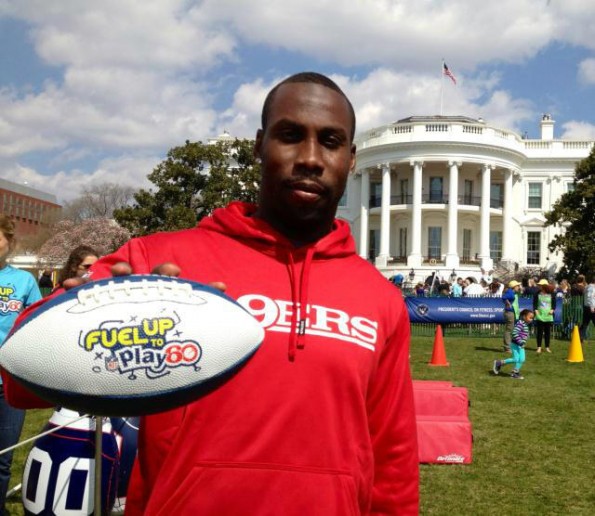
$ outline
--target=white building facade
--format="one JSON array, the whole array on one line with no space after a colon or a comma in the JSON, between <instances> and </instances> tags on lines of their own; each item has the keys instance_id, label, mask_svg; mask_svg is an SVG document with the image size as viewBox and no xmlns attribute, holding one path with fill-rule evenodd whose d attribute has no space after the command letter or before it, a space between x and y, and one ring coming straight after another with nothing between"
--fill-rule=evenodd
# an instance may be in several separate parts
<instances>
[{"instance_id":1,"label":"white building facade","mask_svg":"<svg viewBox=\"0 0 595 516\"><path fill-rule=\"evenodd\" d=\"M589 155L594 141L559 140L554 138L554 122L548 114L541 119L541 139L527 139L513 132L490 126L481 119L442 116L412 117L367 131L357 136L357 169L350 178L338 215L350 222L360 256L372 261L386 277L400 272L412 281L426 277L427 273L437 271L446 278L456 275L477 276L498 266L539 268L554 271L562 264L562 256L548 251L548 244L561 229L546 225L544 215L561 195L572 188L576 163Z\"/></svg>"}]
</instances>

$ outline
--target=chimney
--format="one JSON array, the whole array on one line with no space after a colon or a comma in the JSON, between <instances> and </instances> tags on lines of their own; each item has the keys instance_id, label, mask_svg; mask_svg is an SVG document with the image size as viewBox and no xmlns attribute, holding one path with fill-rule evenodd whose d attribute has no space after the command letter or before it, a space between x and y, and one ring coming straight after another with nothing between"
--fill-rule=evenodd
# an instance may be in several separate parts
<instances>
[{"instance_id":1,"label":"chimney","mask_svg":"<svg viewBox=\"0 0 595 516\"><path fill-rule=\"evenodd\" d=\"M546 113L542 116L541 125L541 140L554 140L554 121L551 116L551 115Z\"/></svg>"}]
</instances>

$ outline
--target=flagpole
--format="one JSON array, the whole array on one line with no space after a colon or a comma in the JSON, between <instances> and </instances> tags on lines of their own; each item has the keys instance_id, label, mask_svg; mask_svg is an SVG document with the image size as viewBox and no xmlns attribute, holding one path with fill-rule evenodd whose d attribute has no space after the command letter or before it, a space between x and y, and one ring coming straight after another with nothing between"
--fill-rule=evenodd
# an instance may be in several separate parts
<instances>
[{"instance_id":1,"label":"flagpole","mask_svg":"<svg viewBox=\"0 0 595 516\"><path fill-rule=\"evenodd\" d=\"M440 74L441 75L440 102L440 110L439 115L442 116L443 112L443 94L444 86L443 88L444 78L444 59L442 59Z\"/></svg>"}]
</instances>

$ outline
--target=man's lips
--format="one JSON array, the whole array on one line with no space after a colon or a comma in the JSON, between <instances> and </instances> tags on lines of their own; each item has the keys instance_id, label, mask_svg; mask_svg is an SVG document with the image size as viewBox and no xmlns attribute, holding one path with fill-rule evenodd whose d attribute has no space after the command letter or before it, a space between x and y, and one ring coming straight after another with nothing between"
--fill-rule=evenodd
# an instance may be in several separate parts
<instances>
[{"instance_id":1,"label":"man's lips","mask_svg":"<svg viewBox=\"0 0 595 516\"><path fill-rule=\"evenodd\" d=\"M325 189L323 186L316 182L304 180L299 181L294 181L288 185L290 189L318 195L324 195Z\"/></svg>"},{"instance_id":2,"label":"man's lips","mask_svg":"<svg viewBox=\"0 0 595 516\"><path fill-rule=\"evenodd\" d=\"M326 189L321 185L315 182L309 181L295 181L287 185L292 195L302 202L313 202L318 200L325 193Z\"/></svg>"}]
</instances>

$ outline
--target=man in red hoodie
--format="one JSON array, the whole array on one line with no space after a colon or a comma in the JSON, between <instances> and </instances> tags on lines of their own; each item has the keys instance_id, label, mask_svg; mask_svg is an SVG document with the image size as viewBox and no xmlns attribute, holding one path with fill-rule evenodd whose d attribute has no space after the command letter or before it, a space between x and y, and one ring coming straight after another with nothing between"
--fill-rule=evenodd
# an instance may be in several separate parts
<instances>
[{"instance_id":1,"label":"man in red hoodie","mask_svg":"<svg viewBox=\"0 0 595 516\"><path fill-rule=\"evenodd\" d=\"M126 515L319 515L418 514L418 462L415 419L409 365L409 320L401 294L368 263L357 255L348 224L335 218L337 206L355 162L355 116L350 101L335 83L323 75L302 72L283 81L270 92L263 107L262 128L256 134L255 155L263 163L259 206L235 202L202 220L196 228L134 239L93 266L93 279L123 272L147 273L157 270L204 283L217 281L226 286L226 292L248 309L266 329L265 343L240 372L218 389L182 408L143 418L139 438L139 452L128 494ZM25 404L26 395L9 380L8 400Z\"/></svg>"}]
</instances>

